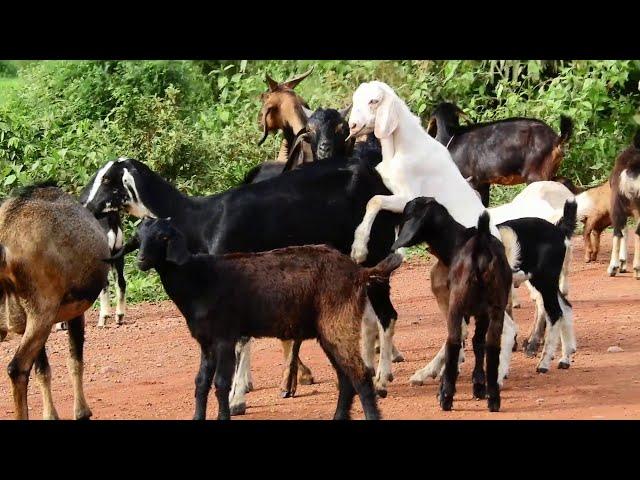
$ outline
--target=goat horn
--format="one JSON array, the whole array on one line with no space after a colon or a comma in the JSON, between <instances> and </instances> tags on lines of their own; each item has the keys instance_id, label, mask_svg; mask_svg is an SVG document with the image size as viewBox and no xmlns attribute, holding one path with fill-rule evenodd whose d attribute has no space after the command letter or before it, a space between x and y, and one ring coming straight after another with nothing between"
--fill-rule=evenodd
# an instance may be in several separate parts
<instances>
[{"instance_id":1,"label":"goat horn","mask_svg":"<svg viewBox=\"0 0 640 480\"><path fill-rule=\"evenodd\" d=\"M269 91L272 92L276 90L278 86L278 82L277 82L270 77L269 74L265 74L265 80L269 88Z\"/></svg>"},{"instance_id":2,"label":"goat horn","mask_svg":"<svg viewBox=\"0 0 640 480\"><path fill-rule=\"evenodd\" d=\"M314 111L309 109L304 106L302 106L303 111L307 118L308 120L311 117L314 112L312 112Z\"/></svg>"},{"instance_id":3,"label":"goat horn","mask_svg":"<svg viewBox=\"0 0 640 480\"><path fill-rule=\"evenodd\" d=\"M314 69L313 65L308 71L298 76L288 80L287 81L282 83L281 85L288 88L293 89L298 85L301 81L312 73Z\"/></svg>"},{"instance_id":4,"label":"goat horn","mask_svg":"<svg viewBox=\"0 0 640 480\"><path fill-rule=\"evenodd\" d=\"M348 106L343 109L339 110L339 113L342 118L346 120L346 118L350 111L352 107L352 104L349 104Z\"/></svg>"}]
</instances>

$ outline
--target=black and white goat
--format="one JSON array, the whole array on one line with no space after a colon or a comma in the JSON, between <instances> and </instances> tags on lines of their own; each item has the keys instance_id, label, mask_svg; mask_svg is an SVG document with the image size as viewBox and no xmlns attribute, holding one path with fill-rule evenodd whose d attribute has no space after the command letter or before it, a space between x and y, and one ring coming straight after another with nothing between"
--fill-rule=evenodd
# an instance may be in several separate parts
<instances>
[{"instance_id":1,"label":"black and white goat","mask_svg":"<svg viewBox=\"0 0 640 480\"><path fill-rule=\"evenodd\" d=\"M338 403L334 419L348 419L354 395L358 392L366 419L379 419L372 379L373 365L372 343L364 340L378 331L378 321L367 294L367 286L372 282L388 281L390 273L402 263L402 255L392 254L372 268L363 268L352 262L348 256L325 246L298 246L258 253L245 253L222 255L192 254L188 251L186 238L165 219L145 219L138 228L137 235L122 249L122 254L139 246L138 265L144 271L153 268L158 272L165 290L184 316L191 334L201 346L201 364L196 380L196 408L194 419L205 419L208 393L214 380L218 404L218 419L230 419L229 397L235 362L235 345L243 337L272 337L295 340L316 338L337 372L339 385Z\"/></svg>"},{"instance_id":2,"label":"black and white goat","mask_svg":"<svg viewBox=\"0 0 640 480\"><path fill-rule=\"evenodd\" d=\"M364 213L368 200L375 195L389 193L374 169L375 160L370 159L346 162L340 169L329 162L316 162L265 181L238 187L223 193L206 197L191 197L184 195L142 163L131 159L121 159L109 163L102 169L100 185L87 206L92 211L98 213L122 208L137 217L171 218L174 225L185 235L188 249L194 253L220 254L238 252L257 252L290 246L316 244L327 244L344 253L349 253L353 239L353 231ZM384 329L381 339L381 353L375 383L380 394L384 396L391 373L391 364L393 327L397 314L389 298L390 288L388 282L370 284L367 290L373 307ZM399 216L384 212L374 224L370 252L364 265L372 266L383 260L391 251ZM231 407L235 413L243 413L245 409L244 395L250 383L249 352L247 346L241 351Z\"/></svg>"},{"instance_id":3,"label":"black and white goat","mask_svg":"<svg viewBox=\"0 0 640 480\"><path fill-rule=\"evenodd\" d=\"M469 319L473 315L476 325L473 346L476 362L473 374L473 390L475 399L488 397L488 407L491 412L499 411L500 401L498 378L503 323L512 281L512 273L502 243L489 232L489 212L483 213L479 218L477 227L466 228L454 220L445 208L432 198L418 197L407 204L404 210L404 223L393 248L409 247L427 241L431 251L448 270L447 291L444 296L434 289L440 303L446 303L448 334L445 350L445 364L440 386L439 398L442 409L446 411L451 410L458 371L458 362ZM486 351L487 376L484 369Z\"/></svg>"}]
</instances>

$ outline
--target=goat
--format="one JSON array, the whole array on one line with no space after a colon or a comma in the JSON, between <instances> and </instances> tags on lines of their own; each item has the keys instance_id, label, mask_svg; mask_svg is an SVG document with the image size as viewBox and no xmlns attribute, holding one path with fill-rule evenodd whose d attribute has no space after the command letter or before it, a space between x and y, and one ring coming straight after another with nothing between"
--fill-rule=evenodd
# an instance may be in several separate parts
<instances>
[{"instance_id":1,"label":"goat","mask_svg":"<svg viewBox=\"0 0 640 480\"><path fill-rule=\"evenodd\" d=\"M51 372L45 346L53 324L67 321L68 327L70 359L67 364L74 391L74 414L76 419L88 419L92 414L84 396L82 378L83 373L84 313L93 303L107 282L108 266L100 260L110 253L107 241L97 220L72 197L48 183L24 188L4 201L0 207L0 295L3 307L0 311L0 340L4 339L9 331L22 335L19 346L7 369L12 385L16 419L28 419L27 391L30 372L34 363L43 398L43 419L58 419L51 395Z\"/></svg>"},{"instance_id":2,"label":"goat","mask_svg":"<svg viewBox=\"0 0 640 480\"><path fill-rule=\"evenodd\" d=\"M598 186L589 189L577 195L576 200L578 207L577 217L584 225L583 234L584 250L585 248L584 258L585 262L595 261L599 252L600 242L600 238L602 231L611 225L610 206L611 208L611 186L608 179L605 182ZM626 227L623 231L623 239L621 243L619 258L620 265L619 270L622 273L626 272L627 245L626 238Z\"/></svg>"},{"instance_id":3,"label":"goat","mask_svg":"<svg viewBox=\"0 0 640 480\"><path fill-rule=\"evenodd\" d=\"M120 216L118 211L108 211L100 214L97 218L108 240L109 247L112 255L116 253L123 245L123 231ZM116 325L123 325L126 306L126 281L124 275L124 258L120 261L114 262L112 266L112 271L116 285L116 295L117 299L116 312ZM104 167L95 174L90 180L86 187L80 192L79 199L80 203L85 206L90 202L103 180ZM110 317L110 309L109 284L100 292L100 311L97 326L103 328L106 324L106 319Z\"/></svg>"},{"instance_id":4,"label":"goat","mask_svg":"<svg viewBox=\"0 0 640 480\"><path fill-rule=\"evenodd\" d=\"M558 169L564 155L562 147L566 144L572 134L573 124L570 118L563 115L560 118L560 135L556 134L546 123L540 120L528 118L511 118L490 122L461 126L458 118L465 115L460 108L451 103L441 103L434 111L430 119L428 130L433 131L435 126L435 138L449 150L453 159L465 178L470 178L473 185L480 193L484 206L489 206L490 184L512 185L522 183L530 183L542 180L552 180Z\"/></svg>"},{"instance_id":5,"label":"goat","mask_svg":"<svg viewBox=\"0 0 640 480\"><path fill-rule=\"evenodd\" d=\"M104 173L102 183L87 206L94 214L112 209L125 210L137 217L172 218L172 222L186 237L189 250L194 253L223 254L237 252L257 252L290 246L313 244L327 244L346 254L350 251L354 230L365 209L368 200L375 195L389 193L373 167L375 159L347 161L340 169L330 162L317 162L265 181L237 187L226 192L206 197L191 197L184 195L142 163L134 159L118 160L109 164ZM375 311L385 329L381 342L381 351L375 384L380 396L386 395L386 387L391 375L392 333L397 314L389 298L390 288L387 282L369 286L369 296ZM375 223L372 247L366 266L373 266L387 256L394 241L398 216L388 213ZM249 364L249 343L245 343L239 351L238 370L233 390L232 412L240 414L246 410L244 395L251 382ZM283 394L288 390L283 386Z\"/></svg>"},{"instance_id":6,"label":"goat","mask_svg":"<svg viewBox=\"0 0 640 480\"><path fill-rule=\"evenodd\" d=\"M248 184L262 181L316 160L330 160L338 158L343 160L350 156L353 150L353 142L345 142L348 135L348 126L346 119L350 106L342 110L326 109L319 108L309 116L307 124L299 130L287 151L288 155L286 162L265 162L251 169L245 176L243 183Z\"/></svg>"},{"instance_id":7,"label":"goat","mask_svg":"<svg viewBox=\"0 0 640 480\"><path fill-rule=\"evenodd\" d=\"M445 351L445 366L440 385L439 399L442 410L451 411L458 372L458 360L469 317L474 316L476 320L476 328L473 340L473 346L476 362L473 374L473 390L475 398L484 398L488 395L488 407L491 412L499 411L500 403L498 376L500 353L500 341L503 329L503 320L512 282L512 274L502 243L489 233L489 215L487 211L479 217L477 228L465 228L453 219L444 207L432 198L418 197L407 204L404 210L404 223L392 248L408 247L423 242L428 243L431 251L448 269L449 295L447 299L447 316L448 335ZM487 375L485 379L484 364L486 350Z\"/></svg>"},{"instance_id":8,"label":"goat","mask_svg":"<svg viewBox=\"0 0 640 480\"><path fill-rule=\"evenodd\" d=\"M368 201L364 217L355 232L351 252L352 259L359 262L367 257L367 247L373 222L381 209L400 214L409 201L420 196L430 196L445 207L454 220L468 228L476 226L479 217L485 210L479 197L462 176L445 147L424 131L419 120L387 84L375 81L361 84L353 94L353 106L349 120L350 136L354 137L373 132L380 141L383 159L376 167L386 187L392 191L393 195L376 195ZM448 268L442 264L436 264L431 272L432 287L444 316L448 317ZM503 326L509 333L503 343L503 351L511 351L515 337L516 326L509 316L505 315ZM501 240L500 234L494 223L490 221L490 232ZM514 274L514 281L521 281L522 271ZM509 362L507 358L501 367L505 372Z\"/></svg>"},{"instance_id":9,"label":"goat","mask_svg":"<svg viewBox=\"0 0 640 480\"><path fill-rule=\"evenodd\" d=\"M308 118L312 113L307 104L293 89L313 71L313 67L301 75L280 83L276 82L267 74L265 80L268 86L267 92L262 93L260 97L262 105L258 118L259 125L263 128L263 135L257 145L261 145L266 139L270 132L282 131L284 136L280 149L275 161L267 161L251 169L245 176L243 183L247 184L266 179L281 173L290 155L290 151L296 137L305 128ZM304 145L306 160L311 158L309 147Z\"/></svg>"},{"instance_id":10,"label":"goat","mask_svg":"<svg viewBox=\"0 0 640 480\"><path fill-rule=\"evenodd\" d=\"M565 369L570 367L572 354L577 350L573 324L572 306L559 289L560 277L566 256L566 249L576 224L576 203L571 199L565 202L564 215L556 226L540 218L521 218L507 221L498 225L505 247L507 258L512 269L517 268L525 273L526 284L536 302L537 316L531 335L524 344L525 352L528 356L534 356L538 349L541 337L544 333L546 322L550 325L545 339L543 353L537 368L538 373L547 373L556 348L559 336L562 342L562 357L557 368ZM442 371L444 364L445 348L444 345L429 364L414 374L410 380L412 384L420 385L429 377L436 378ZM504 328L503 332L499 376L498 380L501 387L508 370L508 361L502 361L508 357L504 341L509 341L509 350L516 330ZM442 288L441 281L434 283L434 276L432 271L432 289L435 293ZM510 318L511 310L508 306L505 318ZM437 298L440 303L441 299L438 292ZM514 281L515 286L521 281Z\"/></svg>"},{"instance_id":11,"label":"goat","mask_svg":"<svg viewBox=\"0 0 640 480\"><path fill-rule=\"evenodd\" d=\"M302 339L316 338L338 374L339 396L334 419L348 419L354 394L359 393L366 419L379 419L372 379L373 361L372 343L365 340L376 332L379 324L367 295L367 285L371 282L388 281L389 275L402 263L402 255L392 254L373 268L362 268L341 253L325 246L300 246L255 253L228 254L219 256L203 254L192 255L187 248L187 239L165 219L145 219L138 227L137 236L122 249L123 254L139 246L138 267L144 271L153 268L157 271L165 290L184 316L191 334L199 343L201 350L201 363L196 379L196 405L194 420L205 420L207 399L213 379L218 403L218 419L230 419L229 397L235 361L234 347L242 337L273 337L296 340L295 355Z\"/></svg>"},{"instance_id":12,"label":"goat","mask_svg":"<svg viewBox=\"0 0 640 480\"><path fill-rule=\"evenodd\" d=\"M635 133L632 145L619 154L609 179L611 192L610 201L610 215L614 231L611 258L607 271L610 276L615 276L617 272L624 270L620 259L624 258L626 264L626 242L624 236L626 229L627 218L633 214L636 221L633 268L635 278L640 280L640 130Z\"/></svg>"}]
</instances>

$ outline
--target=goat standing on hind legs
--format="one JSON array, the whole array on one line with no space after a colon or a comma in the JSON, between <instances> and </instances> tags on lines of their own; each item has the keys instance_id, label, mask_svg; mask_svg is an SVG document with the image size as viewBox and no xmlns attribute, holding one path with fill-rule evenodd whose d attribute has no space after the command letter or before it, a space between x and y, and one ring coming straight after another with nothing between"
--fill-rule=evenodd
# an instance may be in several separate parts
<instances>
[{"instance_id":1,"label":"goat standing on hind legs","mask_svg":"<svg viewBox=\"0 0 640 480\"><path fill-rule=\"evenodd\" d=\"M88 419L92 414L84 397L82 380L83 370L84 313L93 303L107 281L108 265L100 260L109 254L107 240L96 219L72 197L54 187L41 185L26 188L0 205L0 295L3 304L0 310L0 338L11 331L22 335L19 346L8 367L8 373L11 378L16 419L28 419L27 390L31 368L35 364L36 374L43 396L43 419L58 419L51 395L51 372L46 353L45 345L53 325L60 322L68 322L69 347L70 357L68 363L74 394L74 414L76 419Z\"/></svg>"}]
</instances>

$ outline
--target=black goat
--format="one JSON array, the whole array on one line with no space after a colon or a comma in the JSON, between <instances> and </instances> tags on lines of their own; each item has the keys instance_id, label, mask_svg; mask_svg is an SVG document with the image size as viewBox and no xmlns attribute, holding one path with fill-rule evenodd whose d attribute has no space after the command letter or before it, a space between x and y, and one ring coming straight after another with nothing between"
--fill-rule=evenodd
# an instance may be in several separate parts
<instances>
[{"instance_id":1,"label":"black goat","mask_svg":"<svg viewBox=\"0 0 640 480\"><path fill-rule=\"evenodd\" d=\"M137 236L131 240L118 256L139 247L138 264L141 270L156 269L167 293L185 317L189 330L201 346L201 366L196 378L196 407L194 419L205 419L208 393L214 380L218 405L218 419L230 419L229 397L235 362L235 345L243 337L272 337L295 340L316 338L337 372L339 385L339 397L334 419L348 419L354 394L359 393L366 419L379 419L371 374L373 367L372 344L360 343L366 331L376 332L378 322L367 296L367 285L372 282L388 281L390 273L402 263L402 255L392 254L373 268L361 268L347 256L325 246L292 247L260 253L220 255L190 254L185 237L165 219L145 219L138 228Z\"/></svg>"},{"instance_id":2,"label":"black goat","mask_svg":"<svg viewBox=\"0 0 640 480\"><path fill-rule=\"evenodd\" d=\"M340 169L330 162L315 162L304 167L262 182L240 186L223 193L206 197L190 197L181 193L139 161L129 159L110 162L104 172L102 182L87 206L92 212L103 212L112 209L124 209L138 217L172 218L172 222L185 236L189 250L194 253L220 254L238 252L257 252L290 246L316 244L327 244L346 254L350 252L355 229L364 213L368 201L376 194L389 194L374 167L381 157L362 160L346 162ZM369 256L364 266L373 266L385 258L391 251L399 216L385 211L374 223ZM389 297L390 290L389 283L373 283L368 289L373 307L385 330L380 342L390 346L394 320L398 317ZM385 395L390 373L390 351L381 352L376 387L381 395ZM244 411L244 388L234 388L233 410L240 414ZM238 375L241 381L248 383L248 357L246 350L239 362L241 366Z\"/></svg>"},{"instance_id":3,"label":"black goat","mask_svg":"<svg viewBox=\"0 0 640 480\"><path fill-rule=\"evenodd\" d=\"M575 200L566 200L563 215L556 226L540 218L523 218L506 221L497 226L506 245L513 245L513 251L507 253L515 258L511 263L530 276L527 285L536 304L536 322L529 338L524 344L525 353L532 357L537 351L548 321L551 327L545 338L542 357L537 368L538 373L546 373L557 348L559 336L562 342L562 355L557 368L570 368L571 356L576 350L576 346L571 305L560 291L559 287L561 274L566 258L567 249L576 226L577 206Z\"/></svg>"},{"instance_id":4,"label":"black goat","mask_svg":"<svg viewBox=\"0 0 640 480\"><path fill-rule=\"evenodd\" d=\"M560 118L560 135L556 134L546 123L540 120L527 118L511 118L485 123L479 123L462 126L459 122L459 116L464 115L461 109L452 103L441 103L434 111L430 119L427 131L441 143L447 147L454 161L462 174L480 194L484 206L489 205L490 184L512 185L522 183L530 183L542 180L553 180L563 158L562 146L568 141L573 129L572 120L562 114Z\"/></svg>"},{"instance_id":5,"label":"black goat","mask_svg":"<svg viewBox=\"0 0 640 480\"><path fill-rule=\"evenodd\" d=\"M459 355L466 332L466 325L472 315L476 320L476 328L473 340L473 348L476 360L473 376L474 397L481 398L488 396L488 409L493 412L500 410L500 396L498 382L498 373L500 354L500 344L504 317L512 281L512 274L502 243L489 232L489 214L485 211L479 218L477 228L466 228L454 220L445 207L430 197L419 197L406 204L404 211L404 223L392 248L408 247L424 242L428 243L431 251L448 269L448 335L445 352L445 366L440 386L439 398L441 409L451 411L458 372ZM485 379L484 368L486 350L487 375Z\"/></svg>"}]
</instances>

